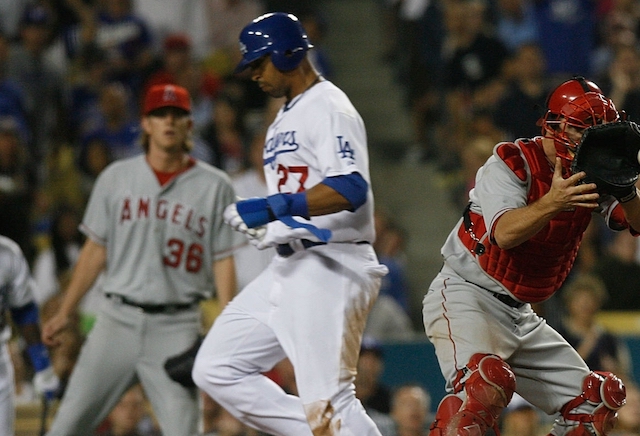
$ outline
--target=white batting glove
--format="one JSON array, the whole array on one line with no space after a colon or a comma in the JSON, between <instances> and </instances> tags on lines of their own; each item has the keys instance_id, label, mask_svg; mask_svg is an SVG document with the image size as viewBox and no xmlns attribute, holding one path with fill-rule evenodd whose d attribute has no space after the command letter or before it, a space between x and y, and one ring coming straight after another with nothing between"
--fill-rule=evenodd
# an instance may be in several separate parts
<instances>
[{"instance_id":1,"label":"white batting glove","mask_svg":"<svg viewBox=\"0 0 640 436\"><path fill-rule=\"evenodd\" d=\"M55 394L60 386L60 381L58 377L54 371L52 366L48 366L48 367L42 370L35 373L33 380L33 385L35 390L38 394L43 395L48 399L54 398Z\"/></svg>"},{"instance_id":2,"label":"white batting glove","mask_svg":"<svg viewBox=\"0 0 640 436\"><path fill-rule=\"evenodd\" d=\"M223 215L224 221L228 224L235 230L245 234L250 230L238 212L236 204L232 203L225 208Z\"/></svg>"},{"instance_id":3,"label":"white batting glove","mask_svg":"<svg viewBox=\"0 0 640 436\"><path fill-rule=\"evenodd\" d=\"M237 210L236 204L234 203L226 207L223 216L226 223L230 225L233 229L246 235L251 243L256 246L263 239L266 234L266 226L262 226L254 228L249 228L243 220Z\"/></svg>"},{"instance_id":4,"label":"white batting glove","mask_svg":"<svg viewBox=\"0 0 640 436\"><path fill-rule=\"evenodd\" d=\"M260 246L266 235L267 231L266 225L261 227L250 229L245 233L248 238L250 243L260 249Z\"/></svg>"}]
</instances>

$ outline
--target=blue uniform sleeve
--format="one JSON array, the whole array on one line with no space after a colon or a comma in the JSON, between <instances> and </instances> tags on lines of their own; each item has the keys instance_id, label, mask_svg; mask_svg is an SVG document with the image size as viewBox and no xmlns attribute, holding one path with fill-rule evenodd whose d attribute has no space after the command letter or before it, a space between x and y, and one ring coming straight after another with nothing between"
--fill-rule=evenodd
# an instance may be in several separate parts
<instances>
[{"instance_id":1,"label":"blue uniform sleeve","mask_svg":"<svg viewBox=\"0 0 640 436\"><path fill-rule=\"evenodd\" d=\"M350 174L325 178L321 183L330 187L347 199L351 205L351 211L355 211L367 201L368 184L361 174L355 172Z\"/></svg>"}]
</instances>

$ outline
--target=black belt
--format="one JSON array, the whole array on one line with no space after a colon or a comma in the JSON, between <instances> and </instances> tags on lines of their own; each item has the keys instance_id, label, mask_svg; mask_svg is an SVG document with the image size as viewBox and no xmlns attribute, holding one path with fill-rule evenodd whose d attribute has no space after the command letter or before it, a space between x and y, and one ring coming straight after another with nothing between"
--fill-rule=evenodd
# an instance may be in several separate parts
<instances>
[{"instance_id":1,"label":"black belt","mask_svg":"<svg viewBox=\"0 0 640 436\"><path fill-rule=\"evenodd\" d=\"M276 251L280 256L284 257L288 257L292 255L296 252L288 242L283 244L278 244L276 247ZM327 244L324 242L317 242L305 239L301 239L300 242L305 249L307 249L316 246L323 245Z\"/></svg>"},{"instance_id":2,"label":"black belt","mask_svg":"<svg viewBox=\"0 0 640 436\"><path fill-rule=\"evenodd\" d=\"M144 313L153 314L169 314L191 309L197 304L195 303L185 303L163 304L147 304L134 302L126 297L120 295L109 293L105 293L106 297L122 304L134 307L141 309Z\"/></svg>"},{"instance_id":3,"label":"black belt","mask_svg":"<svg viewBox=\"0 0 640 436\"><path fill-rule=\"evenodd\" d=\"M526 303L520 302L512 298L508 295L495 292L488 289L475 283L465 280L467 282L479 287L488 292L494 297L503 303L513 308L519 308L523 307Z\"/></svg>"},{"instance_id":4,"label":"black belt","mask_svg":"<svg viewBox=\"0 0 640 436\"><path fill-rule=\"evenodd\" d=\"M503 294L491 291L489 291L493 296L503 303L513 308L520 308L526 304L521 302L520 302L512 298L508 295L507 294Z\"/></svg>"},{"instance_id":5,"label":"black belt","mask_svg":"<svg viewBox=\"0 0 640 436\"><path fill-rule=\"evenodd\" d=\"M278 244L276 247L276 251L280 256L284 257L288 257L294 254L295 252L301 250L295 250L288 242L283 244ZM319 242L313 241L306 239L302 239L298 241L302 244L303 249L307 249L316 246L328 244L324 242ZM366 244L370 243L367 241L359 241L354 243L359 245Z\"/></svg>"}]
</instances>

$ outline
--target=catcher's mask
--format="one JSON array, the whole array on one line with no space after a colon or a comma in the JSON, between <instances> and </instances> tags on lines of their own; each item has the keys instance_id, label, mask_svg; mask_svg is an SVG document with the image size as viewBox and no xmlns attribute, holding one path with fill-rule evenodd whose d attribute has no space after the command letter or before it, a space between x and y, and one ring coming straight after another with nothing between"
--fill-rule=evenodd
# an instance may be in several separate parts
<instances>
[{"instance_id":1,"label":"catcher's mask","mask_svg":"<svg viewBox=\"0 0 640 436\"><path fill-rule=\"evenodd\" d=\"M568 167L579 144L571 140L566 133L566 126L572 126L578 129L582 130L595 125L617 121L620 117L612 100L604 96L600 88L594 83L580 76L576 76L558 86L549 96L547 100L547 111L544 117L540 122L543 135L550 136L554 138L557 156L561 158L564 166Z\"/></svg>"}]
</instances>

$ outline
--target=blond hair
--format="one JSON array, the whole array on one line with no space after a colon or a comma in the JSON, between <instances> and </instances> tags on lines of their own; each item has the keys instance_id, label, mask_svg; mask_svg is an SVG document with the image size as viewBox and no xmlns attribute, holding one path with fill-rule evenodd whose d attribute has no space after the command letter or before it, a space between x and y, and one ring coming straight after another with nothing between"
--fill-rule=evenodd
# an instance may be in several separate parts
<instances>
[{"instance_id":1,"label":"blond hair","mask_svg":"<svg viewBox=\"0 0 640 436\"><path fill-rule=\"evenodd\" d=\"M580 292L583 291L589 292L598 302L601 306L608 298L608 294L605 283L596 275L583 273L577 276L569 283L567 285L562 292L562 297L566 304Z\"/></svg>"},{"instance_id":2,"label":"blond hair","mask_svg":"<svg viewBox=\"0 0 640 436\"><path fill-rule=\"evenodd\" d=\"M194 144L193 135L191 130L182 145L183 150L187 153L189 153L194 149ZM140 143L146 154L149 150L149 134L143 131L142 132L140 138Z\"/></svg>"}]
</instances>

